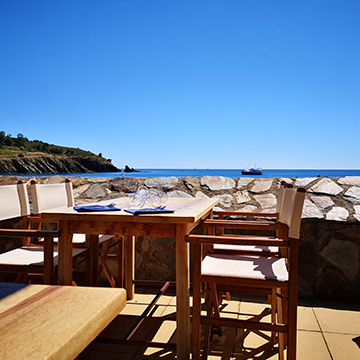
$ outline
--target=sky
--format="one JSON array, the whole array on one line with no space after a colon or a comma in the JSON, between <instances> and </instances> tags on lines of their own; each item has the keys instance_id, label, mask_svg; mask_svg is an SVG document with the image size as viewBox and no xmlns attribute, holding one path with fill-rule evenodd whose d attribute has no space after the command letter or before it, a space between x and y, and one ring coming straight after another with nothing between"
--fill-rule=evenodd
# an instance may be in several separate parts
<instances>
[{"instance_id":1,"label":"sky","mask_svg":"<svg viewBox=\"0 0 360 360\"><path fill-rule=\"evenodd\" d=\"M20 133L30 140L39 140L52 144L84 149L111 159L120 169L126 165L136 168L185 168L242 169L257 165L267 169L360 169L360 1L356 0L139 0L31 0L0 0L0 130L15 137Z\"/></svg>"}]
</instances>

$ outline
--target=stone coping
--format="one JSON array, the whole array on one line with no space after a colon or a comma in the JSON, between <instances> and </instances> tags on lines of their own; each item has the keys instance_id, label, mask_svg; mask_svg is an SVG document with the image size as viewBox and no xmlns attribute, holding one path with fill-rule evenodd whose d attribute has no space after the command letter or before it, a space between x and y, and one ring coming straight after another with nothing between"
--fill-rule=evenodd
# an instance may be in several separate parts
<instances>
[{"instance_id":1,"label":"stone coping","mask_svg":"<svg viewBox=\"0 0 360 360\"><path fill-rule=\"evenodd\" d=\"M73 183L75 200L77 204L109 199L135 192L140 185L144 185L150 188L156 188L166 191L169 197L216 197L221 200L217 210L273 212L276 208L277 195L280 184L283 180L296 187L304 187L307 191L302 217L347 222L360 222L360 176L349 176L337 178L319 177L293 178L231 178L219 176L187 177L182 178L174 177L132 178L124 176L115 178L105 177L70 177ZM40 183L52 183L63 182L66 177L62 176L36 177L37 176L19 177L0 176L0 185L16 183L20 178L28 183L34 178Z\"/></svg>"}]
</instances>

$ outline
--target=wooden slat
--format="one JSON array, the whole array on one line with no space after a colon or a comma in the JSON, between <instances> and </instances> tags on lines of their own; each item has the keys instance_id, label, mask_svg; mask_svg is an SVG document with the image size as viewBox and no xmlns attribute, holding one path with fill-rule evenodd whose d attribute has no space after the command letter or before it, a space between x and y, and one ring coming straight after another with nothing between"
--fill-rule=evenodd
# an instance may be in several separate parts
<instances>
[{"instance_id":1,"label":"wooden slat","mask_svg":"<svg viewBox=\"0 0 360 360\"><path fill-rule=\"evenodd\" d=\"M226 216L232 216L251 217L260 217L264 218L271 217L278 217L278 213L255 212L250 212L232 211L214 211L214 215L221 216L221 217Z\"/></svg>"},{"instance_id":2,"label":"wooden slat","mask_svg":"<svg viewBox=\"0 0 360 360\"><path fill-rule=\"evenodd\" d=\"M209 276L202 275L203 282L213 282L217 284L225 284L223 285L232 284L228 286L231 287L234 292L236 287L254 287L264 288L264 287L268 288L272 287L285 288L288 286L288 282L284 281L271 280L263 279L253 279L241 277L226 277L209 275Z\"/></svg>"},{"instance_id":3,"label":"wooden slat","mask_svg":"<svg viewBox=\"0 0 360 360\"><path fill-rule=\"evenodd\" d=\"M284 333L287 332L287 326L280 324L275 325L275 324L260 322L255 322L243 320L233 319L224 319L208 318L201 315L201 324L208 325L230 327L240 328L252 330L271 331Z\"/></svg>"},{"instance_id":4,"label":"wooden slat","mask_svg":"<svg viewBox=\"0 0 360 360\"><path fill-rule=\"evenodd\" d=\"M279 223L272 222L250 221L227 220L224 220L210 219L205 221L201 224L205 227L212 228L231 228L246 229L269 230L277 230L281 227Z\"/></svg>"},{"instance_id":5,"label":"wooden slat","mask_svg":"<svg viewBox=\"0 0 360 360\"><path fill-rule=\"evenodd\" d=\"M288 246L288 240L278 239L273 239L266 237L263 238L259 236L259 237L253 236L255 237L245 236L246 237L238 236L224 236L202 235L189 235L185 240L191 243L198 244L202 243L205 244L213 244L244 245L269 246Z\"/></svg>"},{"instance_id":6,"label":"wooden slat","mask_svg":"<svg viewBox=\"0 0 360 360\"><path fill-rule=\"evenodd\" d=\"M175 225L170 223L161 224L157 223L151 224L152 223L128 222L117 222L115 218L110 217L105 221L89 221L85 218L81 220L72 220L70 223L70 232L93 234L106 234L113 235L120 234L124 236L154 236L175 237Z\"/></svg>"},{"instance_id":7,"label":"wooden slat","mask_svg":"<svg viewBox=\"0 0 360 360\"><path fill-rule=\"evenodd\" d=\"M0 229L0 237L56 237L60 236L60 232L58 231L46 230L37 230L7 229Z\"/></svg>"}]
</instances>

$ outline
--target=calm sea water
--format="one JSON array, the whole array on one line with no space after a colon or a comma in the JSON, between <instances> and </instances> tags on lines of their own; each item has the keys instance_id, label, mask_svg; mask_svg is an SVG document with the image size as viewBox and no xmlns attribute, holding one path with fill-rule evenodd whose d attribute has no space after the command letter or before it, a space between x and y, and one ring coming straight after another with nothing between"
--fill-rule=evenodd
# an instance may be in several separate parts
<instances>
[{"instance_id":1,"label":"calm sea water","mask_svg":"<svg viewBox=\"0 0 360 360\"><path fill-rule=\"evenodd\" d=\"M72 174L57 174L59 175L73 177L79 176L84 177L119 177L119 176L144 178L153 177L168 177L172 176L181 177L191 176L200 177L207 175L216 176L221 176L233 178L246 177L266 178L267 177L273 178L278 177L290 178L303 177L316 177L320 175L326 177L360 176L360 170L342 170L310 169L306 170L300 169L262 169L262 175L241 175L241 169L137 169L141 172L129 173L116 172L104 173L94 173ZM51 175L40 175L43 176L53 176Z\"/></svg>"}]
</instances>

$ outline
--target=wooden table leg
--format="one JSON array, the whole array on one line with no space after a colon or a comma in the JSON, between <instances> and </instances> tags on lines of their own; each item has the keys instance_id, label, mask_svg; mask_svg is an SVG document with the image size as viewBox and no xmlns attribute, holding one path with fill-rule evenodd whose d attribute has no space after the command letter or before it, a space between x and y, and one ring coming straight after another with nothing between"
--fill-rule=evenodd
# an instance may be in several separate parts
<instances>
[{"instance_id":1,"label":"wooden table leg","mask_svg":"<svg viewBox=\"0 0 360 360\"><path fill-rule=\"evenodd\" d=\"M186 225L179 225L176 226L176 286L177 312L176 316L177 324L177 358L181 360L189 359L190 355L190 336L191 332L190 321L190 288L189 255L189 244L185 242L185 236L188 234Z\"/></svg>"},{"instance_id":2,"label":"wooden table leg","mask_svg":"<svg viewBox=\"0 0 360 360\"><path fill-rule=\"evenodd\" d=\"M58 265L58 283L61 285L72 285L72 265L73 267L72 258L72 236L69 230L69 221L59 221L59 229L61 233L59 240L58 249L58 254L59 258Z\"/></svg>"},{"instance_id":3,"label":"wooden table leg","mask_svg":"<svg viewBox=\"0 0 360 360\"><path fill-rule=\"evenodd\" d=\"M135 287L133 280L135 276L135 236L125 236L124 238L125 244L124 242L125 248L125 288L127 292L127 299L129 300L133 299L134 295Z\"/></svg>"}]
</instances>

